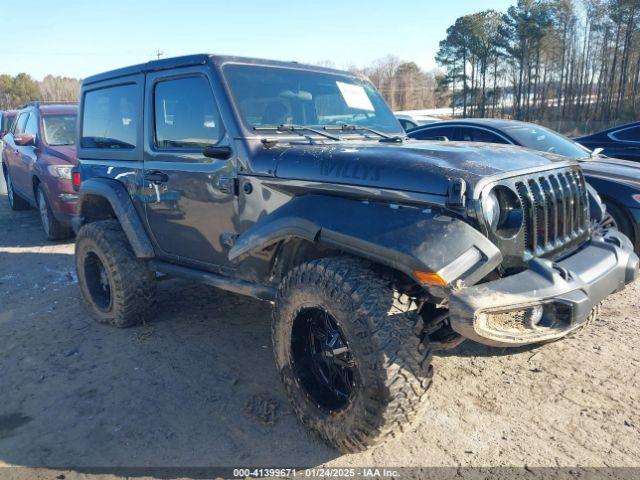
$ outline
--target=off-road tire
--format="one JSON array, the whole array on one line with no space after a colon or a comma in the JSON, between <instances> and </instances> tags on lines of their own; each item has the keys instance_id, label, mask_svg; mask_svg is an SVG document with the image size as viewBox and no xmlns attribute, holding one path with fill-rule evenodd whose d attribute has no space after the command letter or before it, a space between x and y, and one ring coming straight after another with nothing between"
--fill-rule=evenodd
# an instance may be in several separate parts
<instances>
[{"instance_id":1,"label":"off-road tire","mask_svg":"<svg viewBox=\"0 0 640 480\"><path fill-rule=\"evenodd\" d=\"M60 240L70 237L72 233L72 229L68 226L63 224L56 219L51 208L44 186L41 184L38 186L36 199L43 229L48 240Z\"/></svg>"},{"instance_id":2,"label":"off-road tire","mask_svg":"<svg viewBox=\"0 0 640 480\"><path fill-rule=\"evenodd\" d=\"M7 188L7 192L9 204L12 210L16 210L17 211L30 209L31 205L16 192L13 185L8 168L5 172L5 181Z\"/></svg>"},{"instance_id":3,"label":"off-road tire","mask_svg":"<svg viewBox=\"0 0 640 480\"><path fill-rule=\"evenodd\" d=\"M125 234L116 220L104 220L84 225L77 234L75 250L76 268L83 300L90 314L96 321L118 327L129 327L148 321L155 312L156 281L155 274L149 267L146 261L137 258L132 250ZM110 291L110 304L102 308L97 304L92 295L88 281L92 281L87 276L87 261L95 262L95 256L99 259L107 275Z\"/></svg>"},{"instance_id":4,"label":"off-road tire","mask_svg":"<svg viewBox=\"0 0 640 480\"><path fill-rule=\"evenodd\" d=\"M416 310L407 311L407 304L388 282L375 273L367 262L345 256L314 260L294 268L282 281L277 294L272 325L272 337L276 363L289 398L300 421L332 446L345 453L361 451L405 431L424 410L427 391L432 382L431 347L421 340L422 322ZM312 305L319 306L331 314L339 325L352 352L361 381L350 403L341 410L330 412L320 408L300 383L292 365L292 324L298 313Z\"/></svg>"}]
</instances>

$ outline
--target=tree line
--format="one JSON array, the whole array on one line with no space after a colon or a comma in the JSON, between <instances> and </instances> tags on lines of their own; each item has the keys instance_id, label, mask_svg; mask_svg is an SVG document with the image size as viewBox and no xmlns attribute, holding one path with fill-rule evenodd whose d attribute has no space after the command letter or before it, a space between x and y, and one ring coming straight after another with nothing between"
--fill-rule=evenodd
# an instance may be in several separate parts
<instances>
[{"instance_id":1,"label":"tree line","mask_svg":"<svg viewBox=\"0 0 640 480\"><path fill-rule=\"evenodd\" d=\"M464 117L506 117L543 123L565 132L597 129L616 123L638 119L640 115L640 0L518 0L505 14L487 10L458 18L447 30L446 38L441 41L436 60L447 72L443 80L451 93L451 105Z\"/></svg>"},{"instance_id":2,"label":"tree line","mask_svg":"<svg viewBox=\"0 0 640 480\"><path fill-rule=\"evenodd\" d=\"M48 75L41 81L34 80L31 76L25 73L21 73L15 76L5 75L0 75L0 110L5 110L18 108L28 102L36 100L45 101L77 101L80 87L80 80L73 78L63 77Z\"/></svg>"},{"instance_id":3,"label":"tree line","mask_svg":"<svg viewBox=\"0 0 640 480\"><path fill-rule=\"evenodd\" d=\"M365 74L382 94L387 102L393 110L414 110L448 106L449 92L442 88L444 76L440 71L423 71L415 62L404 61L392 54L372 62L369 66L362 68L349 67L350 70Z\"/></svg>"}]
</instances>

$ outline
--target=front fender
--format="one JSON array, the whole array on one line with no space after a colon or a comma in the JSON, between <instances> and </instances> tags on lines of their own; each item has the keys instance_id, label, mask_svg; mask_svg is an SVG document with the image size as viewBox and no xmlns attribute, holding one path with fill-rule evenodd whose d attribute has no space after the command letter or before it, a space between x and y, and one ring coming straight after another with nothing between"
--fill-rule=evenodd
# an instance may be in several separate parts
<instances>
[{"instance_id":1,"label":"front fender","mask_svg":"<svg viewBox=\"0 0 640 480\"><path fill-rule=\"evenodd\" d=\"M262 219L239 236L229 253L230 261L239 261L253 252L258 251L287 238L296 237L315 242L381 263L412 277L415 271L438 272L473 246L481 252L481 261L464 276L465 284L472 284L483 278L502 261L502 254L487 238L464 221L444 214L438 210L370 202L323 195L306 195L294 198Z\"/></svg>"}]
</instances>

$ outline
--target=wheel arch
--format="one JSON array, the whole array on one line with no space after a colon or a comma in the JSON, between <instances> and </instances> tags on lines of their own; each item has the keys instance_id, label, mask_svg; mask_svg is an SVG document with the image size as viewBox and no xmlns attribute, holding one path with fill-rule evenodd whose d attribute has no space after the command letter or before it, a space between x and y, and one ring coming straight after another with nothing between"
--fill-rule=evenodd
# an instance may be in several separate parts
<instances>
[{"instance_id":1,"label":"wheel arch","mask_svg":"<svg viewBox=\"0 0 640 480\"><path fill-rule=\"evenodd\" d=\"M396 272L404 278L412 279L415 271L437 272L450 263L467 250L475 246L481 253L483 258L465 278L470 284L475 283L495 269L502 259L500 251L482 234L465 222L434 209L409 207L320 195L307 195L294 198L276 210L265 216L237 238L229 253L229 259L233 262L238 262L255 252L260 252L276 244L273 277L286 272L286 266L295 266L306 253L325 256L339 254L347 254L368 260L391 272Z\"/></svg>"},{"instance_id":2,"label":"wheel arch","mask_svg":"<svg viewBox=\"0 0 640 480\"><path fill-rule=\"evenodd\" d=\"M37 175L33 175L32 178L32 189L34 197L35 203L37 206L38 202L38 188L42 181Z\"/></svg>"},{"instance_id":3,"label":"wheel arch","mask_svg":"<svg viewBox=\"0 0 640 480\"><path fill-rule=\"evenodd\" d=\"M607 194L601 194L601 197L604 203L612 205L620 211L624 216L630 227L634 236L631 240L634 246L636 252L640 251L640 226L637 222L633 216L629 211L629 207L626 206L615 198Z\"/></svg>"},{"instance_id":4,"label":"wheel arch","mask_svg":"<svg viewBox=\"0 0 640 480\"><path fill-rule=\"evenodd\" d=\"M155 254L152 244L145 230L142 222L125 187L119 181L103 178L93 178L82 182L79 193L78 214L73 221L76 232L85 224L101 220L114 219L118 220L137 258L154 258Z\"/></svg>"}]
</instances>

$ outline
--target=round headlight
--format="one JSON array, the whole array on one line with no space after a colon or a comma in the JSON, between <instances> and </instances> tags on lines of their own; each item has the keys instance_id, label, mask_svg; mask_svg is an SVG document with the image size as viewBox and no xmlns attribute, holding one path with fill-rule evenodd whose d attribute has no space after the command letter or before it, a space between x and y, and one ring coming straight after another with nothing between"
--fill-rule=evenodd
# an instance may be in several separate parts
<instances>
[{"instance_id":1,"label":"round headlight","mask_svg":"<svg viewBox=\"0 0 640 480\"><path fill-rule=\"evenodd\" d=\"M518 234L523 224L524 216L523 208L520 199L513 190L506 186L498 185L491 190L487 195L483 196L482 205L483 214L492 231L496 234L503 238L511 238Z\"/></svg>"},{"instance_id":2,"label":"round headlight","mask_svg":"<svg viewBox=\"0 0 640 480\"><path fill-rule=\"evenodd\" d=\"M491 229L495 231L497 229L500 218L501 213L499 200L494 190L492 190L488 195L484 196L482 203L482 207L485 218Z\"/></svg>"}]
</instances>

